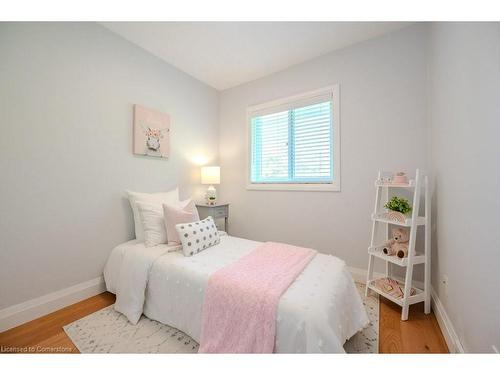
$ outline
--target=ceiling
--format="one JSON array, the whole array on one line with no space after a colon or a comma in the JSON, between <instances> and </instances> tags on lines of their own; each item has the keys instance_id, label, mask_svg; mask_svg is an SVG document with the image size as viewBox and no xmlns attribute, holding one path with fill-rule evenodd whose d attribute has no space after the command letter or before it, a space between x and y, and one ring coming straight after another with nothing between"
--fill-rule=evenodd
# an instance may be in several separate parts
<instances>
[{"instance_id":1,"label":"ceiling","mask_svg":"<svg viewBox=\"0 0 500 375\"><path fill-rule=\"evenodd\" d=\"M219 90L224 90L265 76L344 47L405 27L410 24L403 22L105 22L101 24L113 32L139 46L186 73Z\"/></svg>"}]
</instances>

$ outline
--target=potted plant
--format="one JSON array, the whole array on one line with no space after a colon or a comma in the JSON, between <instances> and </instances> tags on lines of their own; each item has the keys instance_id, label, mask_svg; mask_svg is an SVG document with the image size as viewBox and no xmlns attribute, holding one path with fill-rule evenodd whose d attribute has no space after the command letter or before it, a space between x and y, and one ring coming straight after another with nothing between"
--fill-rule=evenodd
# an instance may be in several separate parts
<instances>
[{"instance_id":1,"label":"potted plant","mask_svg":"<svg viewBox=\"0 0 500 375\"><path fill-rule=\"evenodd\" d=\"M394 196L383 206L389 210L387 214L388 219L393 220L404 223L406 221L407 215L413 210L407 199L400 197Z\"/></svg>"}]
</instances>

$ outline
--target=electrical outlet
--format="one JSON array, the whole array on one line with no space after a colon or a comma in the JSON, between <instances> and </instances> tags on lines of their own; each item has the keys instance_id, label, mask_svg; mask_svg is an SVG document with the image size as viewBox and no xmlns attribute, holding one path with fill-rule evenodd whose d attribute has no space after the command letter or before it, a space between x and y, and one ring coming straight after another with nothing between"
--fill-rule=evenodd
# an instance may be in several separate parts
<instances>
[{"instance_id":1,"label":"electrical outlet","mask_svg":"<svg viewBox=\"0 0 500 375\"><path fill-rule=\"evenodd\" d=\"M444 291L447 296L448 293L448 288L449 282L448 277L447 275L443 275L442 278L442 284L444 288Z\"/></svg>"},{"instance_id":2,"label":"electrical outlet","mask_svg":"<svg viewBox=\"0 0 500 375\"><path fill-rule=\"evenodd\" d=\"M495 353L499 354L499 352L496 346L494 345L492 345L492 348Z\"/></svg>"}]
</instances>

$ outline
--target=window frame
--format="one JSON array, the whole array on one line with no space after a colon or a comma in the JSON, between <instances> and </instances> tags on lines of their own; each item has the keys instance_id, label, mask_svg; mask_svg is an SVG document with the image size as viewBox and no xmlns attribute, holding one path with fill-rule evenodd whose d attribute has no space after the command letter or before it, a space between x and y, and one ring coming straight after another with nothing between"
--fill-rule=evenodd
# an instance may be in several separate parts
<instances>
[{"instance_id":1,"label":"window frame","mask_svg":"<svg viewBox=\"0 0 500 375\"><path fill-rule=\"evenodd\" d=\"M304 191L340 191L340 154L340 110L339 85L335 84L330 86L296 95L271 101L248 107L246 116L247 128L247 141L246 190ZM280 109L279 107L285 108L298 102L310 100L318 96L324 96L331 95L332 105L332 152L331 156L333 161L333 181L326 183L296 183L292 182L284 183L253 183L251 179L252 139L252 132L251 119L258 112L276 108L277 113Z\"/></svg>"}]
</instances>

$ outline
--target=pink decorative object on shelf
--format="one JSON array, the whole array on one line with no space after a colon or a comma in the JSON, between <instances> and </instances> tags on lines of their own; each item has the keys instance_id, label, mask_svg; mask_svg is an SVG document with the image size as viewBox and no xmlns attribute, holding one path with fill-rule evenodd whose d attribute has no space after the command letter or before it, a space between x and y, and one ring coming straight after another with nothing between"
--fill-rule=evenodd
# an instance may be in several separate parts
<instances>
[{"instance_id":1,"label":"pink decorative object on shelf","mask_svg":"<svg viewBox=\"0 0 500 375\"><path fill-rule=\"evenodd\" d=\"M374 282L376 287L386 293L396 298L404 298L404 286L400 285L397 281L391 278L381 278L383 279L378 279ZM410 289L410 296L415 295L416 293L416 289L412 287Z\"/></svg>"},{"instance_id":2,"label":"pink decorative object on shelf","mask_svg":"<svg viewBox=\"0 0 500 375\"><path fill-rule=\"evenodd\" d=\"M399 171L394 175L392 183L395 184L408 184L408 179L405 172L401 171Z\"/></svg>"}]
</instances>

